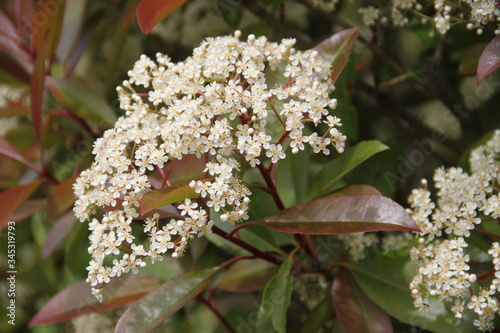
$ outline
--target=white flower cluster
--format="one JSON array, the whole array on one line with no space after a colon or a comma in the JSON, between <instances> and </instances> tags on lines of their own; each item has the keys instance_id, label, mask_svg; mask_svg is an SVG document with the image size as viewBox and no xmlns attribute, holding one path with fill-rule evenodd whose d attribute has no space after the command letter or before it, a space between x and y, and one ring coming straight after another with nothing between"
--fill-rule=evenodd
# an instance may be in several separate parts
<instances>
[{"instance_id":1,"label":"white flower cluster","mask_svg":"<svg viewBox=\"0 0 500 333\"><path fill-rule=\"evenodd\" d=\"M425 2L414 0L391 0L389 6L383 7L377 6L375 2L371 5L358 9L361 18L364 25L371 26L377 22L385 24L391 21L394 26L399 27L406 25L409 21L409 16L414 16L421 19L422 24L433 20L436 30L443 34L447 32L453 23L467 22L467 28L471 30L476 29L477 34L482 34L484 27L490 25L495 26L495 33L500 35L500 10L496 5L496 0L466 0L462 2L454 1L434 0L433 8L434 8L433 16L428 16L423 10L423 5ZM332 5L334 4L336 0L332 0Z\"/></svg>"},{"instance_id":2,"label":"white flower cluster","mask_svg":"<svg viewBox=\"0 0 500 333\"><path fill-rule=\"evenodd\" d=\"M173 258L182 255L190 238L211 232L213 221L210 217L211 212L219 214L221 220L231 223L247 219L250 191L236 175L240 167L236 158L242 159L252 166L260 165L263 158L268 158L273 164L286 157L285 148L288 144L294 153L304 149L307 143L316 152L329 153L330 144L342 153L346 137L339 132L340 120L328 111L336 106L336 100L328 97L333 88L330 64L315 51L298 51L293 48L294 40L286 39L279 43L270 42L264 37L249 36L247 41L239 41L240 31L233 36L209 38L193 51L193 55L182 62L172 63L167 55L157 54L156 62L143 55L128 74L130 79L118 88L120 106L127 113L94 144L95 160L90 169L83 171L73 187L77 198L74 210L77 218L83 221L90 220L90 252L92 259L88 268L88 279L98 297L102 286L113 277L146 266L144 259L161 260L164 253L171 249ZM168 170L186 155L197 156L205 165L205 179L193 179L188 185L200 196L195 200L186 199L175 204L175 217L166 221L155 214L138 223L141 199L145 193L154 189L169 187ZM149 245L135 245L132 225L134 219L148 237ZM315 132L305 136L307 123L313 128L321 124L327 132L323 136ZM97 208L105 211L101 219L96 217ZM151 177L164 178L152 183Z\"/></svg>"},{"instance_id":3,"label":"white flower cluster","mask_svg":"<svg viewBox=\"0 0 500 333\"><path fill-rule=\"evenodd\" d=\"M465 311L472 310L478 315L474 323L480 330L488 330L492 328L492 321L500 309L494 295L500 290L500 246L495 242L488 253L493 257L495 276L489 288L481 289L478 295L468 296L471 285L477 278L475 274L470 273L469 256L465 252L468 238L475 227L488 219L497 220L500 216L500 201L498 194L500 163L500 130L497 130L488 142L472 151L470 159L471 175L465 173L461 168L439 169L435 171L434 178L435 186L438 190L436 203L432 201L431 194L427 189L427 182L422 180L423 188L413 190L409 198L411 208L409 212L422 231L418 246L412 249L411 258L419 262L418 271L410 286L414 300L415 306L422 308L429 304L429 297L436 297L440 300L454 301L455 305L451 309L457 318L462 318Z\"/></svg>"},{"instance_id":4,"label":"white flower cluster","mask_svg":"<svg viewBox=\"0 0 500 333\"><path fill-rule=\"evenodd\" d=\"M8 107L10 103L19 104L23 103L23 98L26 92L24 88L19 88L8 85L0 85L0 109ZM16 127L19 121L19 118L14 116L3 116L0 110L0 136L4 136L12 129Z\"/></svg>"}]
</instances>

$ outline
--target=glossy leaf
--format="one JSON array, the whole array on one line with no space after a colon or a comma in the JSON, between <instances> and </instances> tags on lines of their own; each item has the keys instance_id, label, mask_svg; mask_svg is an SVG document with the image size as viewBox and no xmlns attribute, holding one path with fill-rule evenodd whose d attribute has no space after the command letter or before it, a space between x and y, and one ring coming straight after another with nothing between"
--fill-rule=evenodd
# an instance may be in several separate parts
<instances>
[{"instance_id":1,"label":"glossy leaf","mask_svg":"<svg viewBox=\"0 0 500 333\"><path fill-rule=\"evenodd\" d=\"M332 299L336 317L340 323L345 333L355 333L359 332L376 333L391 333L393 330L390 317L369 299L357 284L352 275L347 269L341 267L335 277L332 289Z\"/></svg>"},{"instance_id":2,"label":"glossy leaf","mask_svg":"<svg viewBox=\"0 0 500 333\"><path fill-rule=\"evenodd\" d=\"M37 54L34 65L31 75L30 86L30 106L31 116L37 140L37 143L40 147L42 140L41 121L42 105L43 93L44 89L45 71L45 60L44 51Z\"/></svg>"},{"instance_id":3,"label":"glossy leaf","mask_svg":"<svg viewBox=\"0 0 500 333\"><path fill-rule=\"evenodd\" d=\"M271 279L264 290L260 307L257 315L256 326L256 332L277 332L282 333L286 332L286 315L287 309L290 303L293 281L290 273L293 263L293 257L290 257L282 264L277 275Z\"/></svg>"},{"instance_id":4,"label":"glossy leaf","mask_svg":"<svg viewBox=\"0 0 500 333\"><path fill-rule=\"evenodd\" d=\"M47 235L44 243L41 250L41 257L44 259L48 258L53 252L62 242L70 232L76 220L75 216L73 211L69 211L60 217L52 226Z\"/></svg>"},{"instance_id":5,"label":"glossy leaf","mask_svg":"<svg viewBox=\"0 0 500 333\"><path fill-rule=\"evenodd\" d=\"M408 258L380 257L362 261L355 265L349 267L353 275L361 288L370 299L387 313L399 320L432 332L439 333L464 333L473 332L477 330L472 323L473 319L471 318L470 313L465 315L462 319L455 318L452 312L445 307L453 305L435 300L430 300L430 307L423 311L414 307L413 300L410 295L409 285L416 271L416 263Z\"/></svg>"},{"instance_id":6,"label":"glossy leaf","mask_svg":"<svg viewBox=\"0 0 500 333\"><path fill-rule=\"evenodd\" d=\"M66 61L76 41L81 30L82 25L88 0L66 0L66 5L63 17L63 19L60 40L57 46L56 53L58 59L62 62Z\"/></svg>"},{"instance_id":7,"label":"glossy leaf","mask_svg":"<svg viewBox=\"0 0 500 333\"><path fill-rule=\"evenodd\" d=\"M351 51L358 34L360 27L357 27L349 29L337 33L323 41L314 48L321 55L331 63L332 72L331 77L334 83L342 71L349 58Z\"/></svg>"},{"instance_id":8,"label":"glossy leaf","mask_svg":"<svg viewBox=\"0 0 500 333\"><path fill-rule=\"evenodd\" d=\"M339 180L350 171L363 162L372 156L382 151L389 149L388 147L379 141L375 140L364 141L357 144L322 167L315 176L307 197L309 200L315 198L319 197L329 192L335 184Z\"/></svg>"},{"instance_id":9,"label":"glossy leaf","mask_svg":"<svg viewBox=\"0 0 500 333\"><path fill-rule=\"evenodd\" d=\"M0 231L4 229L4 228L11 218L11 217L18 207L35 191L42 182L43 181L40 180L27 184L14 187L4 191L0 193Z\"/></svg>"},{"instance_id":10,"label":"glossy leaf","mask_svg":"<svg viewBox=\"0 0 500 333\"><path fill-rule=\"evenodd\" d=\"M116 122L117 118L114 112L104 98L91 88L75 80L70 79L64 80L51 77L48 81L49 87L55 99L62 104L81 116L92 118L97 121L104 121L109 124L113 124Z\"/></svg>"},{"instance_id":11,"label":"glossy leaf","mask_svg":"<svg viewBox=\"0 0 500 333\"><path fill-rule=\"evenodd\" d=\"M194 191L187 183L183 185L174 185L170 187L161 189L153 190L148 192L142 197L141 204L141 216L156 208L182 201L185 199L192 199L196 198L200 195ZM201 181L206 181L209 179L205 179Z\"/></svg>"},{"instance_id":12,"label":"glossy leaf","mask_svg":"<svg viewBox=\"0 0 500 333\"><path fill-rule=\"evenodd\" d=\"M404 208L389 198L378 195L362 195L349 195L328 197L314 200L291 207L263 219L263 224L273 229L285 232L307 234L333 234L374 231L420 231Z\"/></svg>"},{"instance_id":13,"label":"glossy leaf","mask_svg":"<svg viewBox=\"0 0 500 333\"><path fill-rule=\"evenodd\" d=\"M70 177L59 183L49 196L49 207L48 212L49 218L57 217L72 206L76 199L73 193L73 185L78 175L73 175L75 176Z\"/></svg>"},{"instance_id":14,"label":"glossy leaf","mask_svg":"<svg viewBox=\"0 0 500 333\"><path fill-rule=\"evenodd\" d=\"M497 35L486 47L483 52L479 60L477 70L477 84L479 85L487 76L500 67L500 35Z\"/></svg>"},{"instance_id":15,"label":"glossy leaf","mask_svg":"<svg viewBox=\"0 0 500 333\"><path fill-rule=\"evenodd\" d=\"M37 170L37 168L26 160L6 139L1 136L0 137L0 155L3 156L16 160L34 170Z\"/></svg>"},{"instance_id":16,"label":"glossy leaf","mask_svg":"<svg viewBox=\"0 0 500 333\"><path fill-rule=\"evenodd\" d=\"M303 202L307 193L309 177L303 170L309 170L311 153L308 148L295 154L291 154L291 148L289 148L287 154L287 158L278 163L276 175L277 175L277 187L278 193L286 208L287 207Z\"/></svg>"},{"instance_id":17,"label":"glossy leaf","mask_svg":"<svg viewBox=\"0 0 500 333\"><path fill-rule=\"evenodd\" d=\"M333 315L333 311L332 300L330 296L326 296L321 302L317 304L315 308L308 314L304 321L304 325L301 330L300 333L320 332L322 328L326 321L330 319Z\"/></svg>"},{"instance_id":18,"label":"glossy leaf","mask_svg":"<svg viewBox=\"0 0 500 333\"><path fill-rule=\"evenodd\" d=\"M226 271L221 279L215 287L219 289L232 292L250 292L259 291L263 289L272 277L276 275L279 267L264 260L258 259L249 259L247 260L240 260L235 263Z\"/></svg>"},{"instance_id":19,"label":"glossy leaf","mask_svg":"<svg viewBox=\"0 0 500 333\"><path fill-rule=\"evenodd\" d=\"M480 57L484 50L487 45L486 43L478 43L469 48L463 55L459 65L459 74L465 75L468 74L476 73L478 64Z\"/></svg>"},{"instance_id":20,"label":"glossy leaf","mask_svg":"<svg viewBox=\"0 0 500 333\"><path fill-rule=\"evenodd\" d=\"M139 5L137 9L137 17L140 28L143 33L146 34L150 33L154 26L169 15L188 0L142 0Z\"/></svg>"},{"instance_id":21,"label":"glossy leaf","mask_svg":"<svg viewBox=\"0 0 500 333\"><path fill-rule=\"evenodd\" d=\"M128 308L119 320L115 328L115 332L124 333L136 333L147 332L157 326L179 310L190 300L199 294L213 278L220 268L214 267L205 270L187 273L176 277L166 282L156 289Z\"/></svg>"},{"instance_id":22,"label":"glossy leaf","mask_svg":"<svg viewBox=\"0 0 500 333\"><path fill-rule=\"evenodd\" d=\"M128 277L113 278L103 291L103 301L101 304L91 293L91 289L90 284L83 280L76 283L66 288L57 294L46 304L42 308L30 322L28 326L33 326L52 323L65 322L77 316L104 311L124 306L139 299L149 293L160 284L156 281L142 276L126 276Z\"/></svg>"},{"instance_id":23,"label":"glossy leaf","mask_svg":"<svg viewBox=\"0 0 500 333\"><path fill-rule=\"evenodd\" d=\"M43 198L39 198L41 199L31 199L27 200L22 204L18 207L12 216L11 219L15 221L19 221L24 219L41 210L47 207L47 199Z\"/></svg>"},{"instance_id":24,"label":"glossy leaf","mask_svg":"<svg viewBox=\"0 0 500 333\"><path fill-rule=\"evenodd\" d=\"M362 184L360 185L350 185L339 189L334 191L327 196L329 197L347 195L361 194L374 195L382 195L377 189L371 186Z\"/></svg>"}]
</instances>

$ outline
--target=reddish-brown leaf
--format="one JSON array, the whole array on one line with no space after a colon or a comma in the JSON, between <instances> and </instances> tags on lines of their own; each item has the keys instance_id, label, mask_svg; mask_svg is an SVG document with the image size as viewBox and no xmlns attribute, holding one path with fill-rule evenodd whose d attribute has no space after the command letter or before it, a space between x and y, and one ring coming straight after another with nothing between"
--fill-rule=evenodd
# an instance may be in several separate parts
<instances>
[{"instance_id":1,"label":"reddish-brown leaf","mask_svg":"<svg viewBox=\"0 0 500 333\"><path fill-rule=\"evenodd\" d=\"M0 136L0 155L16 160L22 163L32 169L36 171L37 169L35 166L30 163L19 153L17 151L6 139Z\"/></svg>"},{"instance_id":2,"label":"reddish-brown leaf","mask_svg":"<svg viewBox=\"0 0 500 333\"><path fill-rule=\"evenodd\" d=\"M251 259L247 260L240 260L231 266L224 274L220 281L217 283L216 288L227 291L234 292L251 292L263 290L270 279L274 277L278 272L279 267L261 259Z\"/></svg>"},{"instance_id":3,"label":"reddish-brown leaf","mask_svg":"<svg viewBox=\"0 0 500 333\"><path fill-rule=\"evenodd\" d=\"M334 83L342 71L349 58L353 46L358 34L360 27L356 27L350 29L344 30L333 35L316 46L314 49L325 58L330 61L332 70L331 77Z\"/></svg>"},{"instance_id":4,"label":"reddish-brown leaf","mask_svg":"<svg viewBox=\"0 0 500 333\"><path fill-rule=\"evenodd\" d=\"M124 306L139 299L153 290L160 284L156 281L142 276L126 276L128 277L113 278L103 291L103 301L101 304L91 293L91 287L86 281L82 280L66 288L50 299L29 323L29 327L45 324L64 322L81 315L100 312Z\"/></svg>"},{"instance_id":5,"label":"reddish-brown leaf","mask_svg":"<svg viewBox=\"0 0 500 333\"><path fill-rule=\"evenodd\" d=\"M465 75L468 74L476 73L478 64L480 57L484 50L487 45L486 43L478 43L469 48L463 55L459 65L459 74Z\"/></svg>"},{"instance_id":6,"label":"reddish-brown leaf","mask_svg":"<svg viewBox=\"0 0 500 333\"><path fill-rule=\"evenodd\" d=\"M356 194L321 198L296 205L264 218L262 224L279 231L285 232L307 234L334 234L375 231L421 231L411 218L404 208L389 198L380 195Z\"/></svg>"},{"instance_id":7,"label":"reddish-brown leaf","mask_svg":"<svg viewBox=\"0 0 500 333\"><path fill-rule=\"evenodd\" d=\"M45 61L44 52L40 52L36 57L35 62L31 76L30 87L30 107L32 120L35 131L36 136L39 147L41 147L42 138L41 125L42 102L43 96L44 87L45 71Z\"/></svg>"},{"instance_id":8,"label":"reddish-brown leaf","mask_svg":"<svg viewBox=\"0 0 500 333\"><path fill-rule=\"evenodd\" d=\"M50 255L65 238L71 230L76 220L74 213L71 210L60 217L52 226L48 233L44 243L41 250L41 257L45 259L49 257Z\"/></svg>"},{"instance_id":9,"label":"reddish-brown leaf","mask_svg":"<svg viewBox=\"0 0 500 333\"><path fill-rule=\"evenodd\" d=\"M0 193L0 232L4 228L11 218L11 217L16 210L36 189L43 181L39 180L34 182L27 184L14 187Z\"/></svg>"},{"instance_id":10,"label":"reddish-brown leaf","mask_svg":"<svg viewBox=\"0 0 500 333\"><path fill-rule=\"evenodd\" d=\"M43 198L38 198L40 199L30 199L21 204L14 213L11 218L11 220L18 221L22 220L30 216L36 212L47 207L47 199Z\"/></svg>"},{"instance_id":11,"label":"reddish-brown leaf","mask_svg":"<svg viewBox=\"0 0 500 333\"><path fill-rule=\"evenodd\" d=\"M48 202L49 206L48 212L49 220L60 215L65 211L72 206L76 199L73 193L73 189L72 187L78 175L73 175L75 176L70 177L59 183L55 189L52 192L48 198Z\"/></svg>"},{"instance_id":12,"label":"reddish-brown leaf","mask_svg":"<svg viewBox=\"0 0 500 333\"><path fill-rule=\"evenodd\" d=\"M141 0L132 0L134 1L130 1L125 9L121 26L122 30L123 29L128 26L132 19L136 16L137 8L139 5Z\"/></svg>"},{"instance_id":13,"label":"reddish-brown leaf","mask_svg":"<svg viewBox=\"0 0 500 333\"><path fill-rule=\"evenodd\" d=\"M142 0L137 8L137 17L140 28L143 33L146 34L150 33L154 26L187 1L188 0Z\"/></svg>"},{"instance_id":14,"label":"reddish-brown leaf","mask_svg":"<svg viewBox=\"0 0 500 333\"><path fill-rule=\"evenodd\" d=\"M498 68L500 67L500 35L497 35L486 47L483 52L479 60L477 70L477 84L479 85L482 81L486 77Z\"/></svg>"},{"instance_id":15,"label":"reddish-brown leaf","mask_svg":"<svg viewBox=\"0 0 500 333\"><path fill-rule=\"evenodd\" d=\"M368 298L357 284L352 275L347 269L340 267L335 277L332 289L332 300L336 316L340 323L345 333L392 333L393 329L390 317Z\"/></svg>"}]
</instances>

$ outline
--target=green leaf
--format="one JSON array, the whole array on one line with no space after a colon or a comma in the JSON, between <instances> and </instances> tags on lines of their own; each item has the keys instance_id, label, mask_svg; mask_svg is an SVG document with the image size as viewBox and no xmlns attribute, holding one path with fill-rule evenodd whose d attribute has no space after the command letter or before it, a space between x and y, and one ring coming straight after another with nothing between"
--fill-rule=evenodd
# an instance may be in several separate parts
<instances>
[{"instance_id":1,"label":"green leaf","mask_svg":"<svg viewBox=\"0 0 500 333\"><path fill-rule=\"evenodd\" d=\"M56 50L57 58L62 62L67 60L71 51L75 44L80 33L85 14L85 10L88 0L65 0L70 5L65 6L62 24L60 40Z\"/></svg>"},{"instance_id":2,"label":"green leaf","mask_svg":"<svg viewBox=\"0 0 500 333\"><path fill-rule=\"evenodd\" d=\"M301 330L300 333L320 332L322 327L326 323L324 322L328 320L332 317L333 313L332 299L330 296L326 296L307 316L304 321L304 325Z\"/></svg>"},{"instance_id":3,"label":"green leaf","mask_svg":"<svg viewBox=\"0 0 500 333\"><path fill-rule=\"evenodd\" d=\"M184 184L182 185L174 185L167 188L160 189L154 190L148 192L142 197L141 204L141 214L143 215L154 209L177 202L183 201L185 199L192 199L196 198L200 195L194 191L195 190L188 185L190 184ZM201 181L206 181L209 179L204 179Z\"/></svg>"},{"instance_id":4,"label":"green leaf","mask_svg":"<svg viewBox=\"0 0 500 333\"><path fill-rule=\"evenodd\" d=\"M256 327L256 331L261 332L277 332L282 333L286 332L286 313L290 302L292 289L293 280L290 274L293 262L293 257L290 257L282 264L277 275L271 279L264 290L260 307L257 316Z\"/></svg>"},{"instance_id":5,"label":"green leaf","mask_svg":"<svg viewBox=\"0 0 500 333\"><path fill-rule=\"evenodd\" d=\"M497 35L486 47L479 60L477 68L477 84L479 85L484 79L498 68L500 67L500 35Z\"/></svg>"},{"instance_id":6,"label":"green leaf","mask_svg":"<svg viewBox=\"0 0 500 333\"><path fill-rule=\"evenodd\" d=\"M277 175L277 187L278 193L286 208L287 207L303 202L305 199L305 194L307 193L308 181L308 175L304 171L309 169L311 155L309 149L307 149L300 151L296 154L291 154L291 149L289 146L287 153L287 158L278 163L276 175Z\"/></svg>"},{"instance_id":7,"label":"green leaf","mask_svg":"<svg viewBox=\"0 0 500 333\"><path fill-rule=\"evenodd\" d=\"M107 123L112 125L116 122L117 118L114 112L104 98L91 88L75 80L71 79L62 80L57 78L52 77L47 79L50 91L56 100L81 116L92 119L95 121L104 121Z\"/></svg>"},{"instance_id":8,"label":"green leaf","mask_svg":"<svg viewBox=\"0 0 500 333\"><path fill-rule=\"evenodd\" d=\"M228 269L215 287L219 289L232 292L250 292L259 291L263 289L272 277L276 275L278 270L277 266L261 259L251 259L247 260L239 260Z\"/></svg>"},{"instance_id":9,"label":"green leaf","mask_svg":"<svg viewBox=\"0 0 500 333\"><path fill-rule=\"evenodd\" d=\"M259 249L263 251L277 252L283 254L283 252L280 248L280 245L284 245L282 244L278 245L272 234L276 232L265 227L261 225L253 225L242 229L238 232L242 240ZM293 239L290 239L288 244L293 244L295 243Z\"/></svg>"},{"instance_id":10,"label":"green leaf","mask_svg":"<svg viewBox=\"0 0 500 333\"><path fill-rule=\"evenodd\" d=\"M474 332L478 329L472 324L472 319L468 314L462 319L455 318L452 312L447 309L445 303L431 300L429 309L423 311L414 307L413 300L410 295L409 285L416 271L416 262L412 261L407 258L380 257L359 262L358 264L349 266L356 280L361 288L371 300L389 314L399 320L435 333L463 333Z\"/></svg>"},{"instance_id":11,"label":"green leaf","mask_svg":"<svg viewBox=\"0 0 500 333\"><path fill-rule=\"evenodd\" d=\"M154 26L169 15L188 0L142 0L139 5L137 9L137 17L140 28L143 33L146 34L150 33Z\"/></svg>"},{"instance_id":12,"label":"green leaf","mask_svg":"<svg viewBox=\"0 0 500 333\"><path fill-rule=\"evenodd\" d=\"M324 166L316 175L307 196L308 200L322 196L332 189L335 183L350 171L367 159L376 154L389 148L379 141L375 140L363 141L354 146Z\"/></svg>"},{"instance_id":13,"label":"green leaf","mask_svg":"<svg viewBox=\"0 0 500 333\"><path fill-rule=\"evenodd\" d=\"M353 28L342 31L335 34L323 41L314 48L321 55L330 61L332 70L331 77L334 83L342 71L349 58L351 51L358 34L360 27Z\"/></svg>"},{"instance_id":14,"label":"green leaf","mask_svg":"<svg viewBox=\"0 0 500 333\"><path fill-rule=\"evenodd\" d=\"M158 286L158 282L154 280L141 276L128 276L128 277L113 278L103 291L103 301L101 304L91 293L91 287L86 281L82 280L64 289L49 300L30 322L28 326L33 326L67 321L73 318L84 314L100 312L120 307L137 300L154 289Z\"/></svg>"},{"instance_id":15,"label":"green leaf","mask_svg":"<svg viewBox=\"0 0 500 333\"><path fill-rule=\"evenodd\" d=\"M335 277L332 289L333 306L335 310L335 314L343 329L347 333L365 332L372 333L391 333L393 330L390 317L369 299L357 284L352 275L347 269L340 267Z\"/></svg>"},{"instance_id":16,"label":"green leaf","mask_svg":"<svg viewBox=\"0 0 500 333\"><path fill-rule=\"evenodd\" d=\"M178 276L173 279L166 282L152 292L145 296L140 300L129 307L118 321L115 332L126 333L136 333L147 332L157 326L179 310L190 300L199 294L213 278L220 268L218 266L200 271L192 272Z\"/></svg>"},{"instance_id":17,"label":"green leaf","mask_svg":"<svg viewBox=\"0 0 500 333\"><path fill-rule=\"evenodd\" d=\"M262 224L279 231L306 234L332 234L375 231L420 231L420 230L403 207L389 198L378 195L346 195L321 198L294 206L264 218Z\"/></svg>"},{"instance_id":18,"label":"green leaf","mask_svg":"<svg viewBox=\"0 0 500 333\"><path fill-rule=\"evenodd\" d=\"M4 228L15 211L38 187L43 181L39 180L34 182L24 185L14 187L0 193L0 231L4 229Z\"/></svg>"}]
</instances>

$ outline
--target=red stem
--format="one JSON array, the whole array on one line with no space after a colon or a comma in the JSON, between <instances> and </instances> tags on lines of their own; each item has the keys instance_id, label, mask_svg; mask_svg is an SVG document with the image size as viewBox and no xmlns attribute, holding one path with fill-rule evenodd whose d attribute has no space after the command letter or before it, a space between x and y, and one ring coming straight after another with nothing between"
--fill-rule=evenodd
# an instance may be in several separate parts
<instances>
[{"instance_id":1,"label":"red stem","mask_svg":"<svg viewBox=\"0 0 500 333\"><path fill-rule=\"evenodd\" d=\"M476 228L475 226L474 231L476 231L483 234L487 235L491 237L498 238L500 238L500 235L489 232L486 231L477 227Z\"/></svg>"},{"instance_id":2,"label":"red stem","mask_svg":"<svg viewBox=\"0 0 500 333\"><path fill-rule=\"evenodd\" d=\"M213 225L212 229L213 233L218 235L231 242L247 250L253 254L257 257L277 265L281 265L284 261L283 259L273 256L256 248L249 244L233 236L219 228Z\"/></svg>"}]
</instances>

